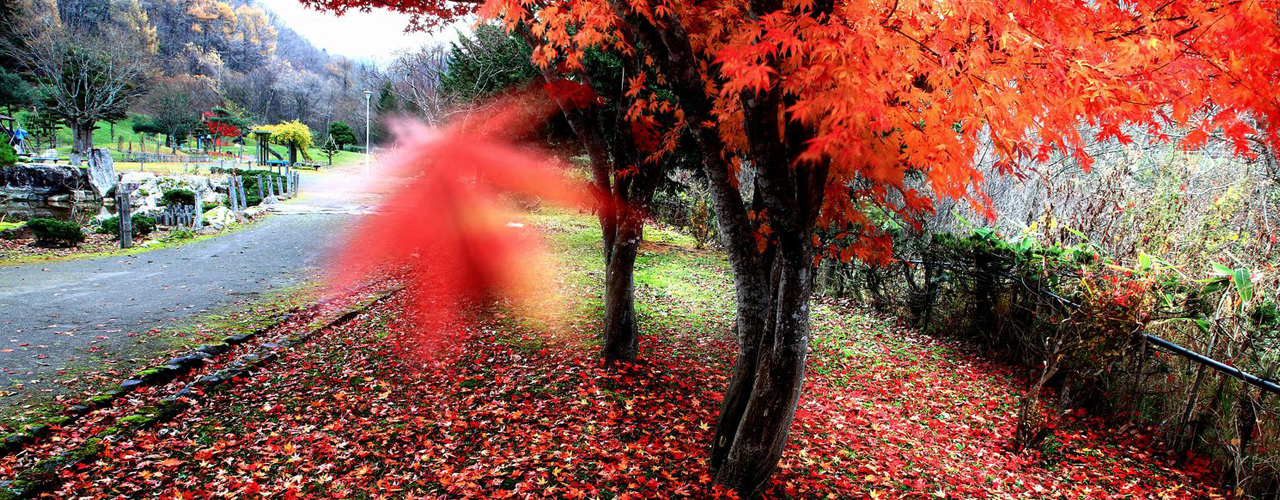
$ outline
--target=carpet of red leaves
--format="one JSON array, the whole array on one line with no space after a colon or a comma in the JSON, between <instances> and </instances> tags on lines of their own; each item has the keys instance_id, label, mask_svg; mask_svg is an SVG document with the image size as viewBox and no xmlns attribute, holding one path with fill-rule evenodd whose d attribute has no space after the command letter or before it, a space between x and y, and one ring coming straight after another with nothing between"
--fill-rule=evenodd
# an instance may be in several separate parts
<instances>
[{"instance_id":1,"label":"carpet of red leaves","mask_svg":"<svg viewBox=\"0 0 1280 500\"><path fill-rule=\"evenodd\" d=\"M100 459L63 474L66 483L49 498L224 497L322 498L516 497L593 498L729 497L711 484L704 458L733 349L725 334L672 326L645 336L642 364L620 372L602 368L595 359L590 323L559 335L532 332L497 313L427 360L404 355L406 298L400 295L288 352L268 370L209 395L177 419L110 445ZM855 311L827 307L819 318L807 389L784 461L765 495L771 498L1202 498L1210 496L1203 467L1174 468L1141 433L1108 432L1093 421L1065 422L1054 456L1010 451L1016 394L1010 369L979 361L936 340L893 327Z\"/></svg>"}]
</instances>

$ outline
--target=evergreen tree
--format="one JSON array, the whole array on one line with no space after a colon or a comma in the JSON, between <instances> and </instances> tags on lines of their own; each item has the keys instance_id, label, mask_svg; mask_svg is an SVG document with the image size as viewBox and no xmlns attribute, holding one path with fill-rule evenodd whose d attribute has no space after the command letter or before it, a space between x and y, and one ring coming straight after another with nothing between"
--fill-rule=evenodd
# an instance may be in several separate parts
<instances>
[{"instance_id":1,"label":"evergreen tree","mask_svg":"<svg viewBox=\"0 0 1280 500\"><path fill-rule=\"evenodd\" d=\"M510 35L497 24L481 24L472 37L461 36L453 43L449 53L447 70L441 78L439 92L455 102L467 102L503 91L532 80L540 75L532 63L532 50L522 38Z\"/></svg>"},{"instance_id":2,"label":"evergreen tree","mask_svg":"<svg viewBox=\"0 0 1280 500\"><path fill-rule=\"evenodd\" d=\"M389 134L383 122L384 118L395 114L401 111L400 104L392 89L390 82L384 82L380 88L375 102L373 115L370 117L371 122L371 131L372 141L376 143L380 143L390 139Z\"/></svg>"},{"instance_id":3,"label":"evergreen tree","mask_svg":"<svg viewBox=\"0 0 1280 500\"><path fill-rule=\"evenodd\" d=\"M390 82L384 82L380 88L375 106L375 110L380 114L387 113L394 113L401 110L400 104L392 89Z\"/></svg>"},{"instance_id":4,"label":"evergreen tree","mask_svg":"<svg viewBox=\"0 0 1280 500\"><path fill-rule=\"evenodd\" d=\"M31 87L18 75L0 66L0 105L5 107L8 115L13 116L15 112L15 108L20 108L31 104L32 100L32 94Z\"/></svg>"},{"instance_id":5,"label":"evergreen tree","mask_svg":"<svg viewBox=\"0 0 1280 500\"><path fill-rule=\"evenodd\" d=\"M357 144L357 139L354 131L346 122L337 121L329 124L328 130L328 134L331 140L335 143L337 148L341 149L343 146Z\"/></svg>"}]
</instances>

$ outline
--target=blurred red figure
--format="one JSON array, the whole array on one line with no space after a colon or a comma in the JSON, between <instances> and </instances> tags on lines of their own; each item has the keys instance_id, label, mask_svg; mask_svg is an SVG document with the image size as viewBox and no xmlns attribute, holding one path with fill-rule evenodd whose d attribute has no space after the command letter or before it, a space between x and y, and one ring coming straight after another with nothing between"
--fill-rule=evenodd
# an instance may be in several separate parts
<instances>
[{"instance_id":1,"label":"blurred red figure","mask_svg":"<svg viewBox=\"0 0 1280 500\"><path fill-rule=\"evenodd\" d=\"M431 128L419 122L401 121L392 124L398 146L382 163L391 178L407 181L385 200L379 215L366 216L334 263L336 285L347 287L380 270L408 270L415 296L419 353L467 325L468 310L480 301L497 300L521 314L537 320L554 321L562 309L553 270L538 234L518 223L513 210L513 197L534 197L566 207L589 208L593 202L587 185L570 181L547 153L517 143L521 138L537 130L558 107L544 95L530 93L510 97L460 117L444 128Z\"/></svg>"}]
</instances>

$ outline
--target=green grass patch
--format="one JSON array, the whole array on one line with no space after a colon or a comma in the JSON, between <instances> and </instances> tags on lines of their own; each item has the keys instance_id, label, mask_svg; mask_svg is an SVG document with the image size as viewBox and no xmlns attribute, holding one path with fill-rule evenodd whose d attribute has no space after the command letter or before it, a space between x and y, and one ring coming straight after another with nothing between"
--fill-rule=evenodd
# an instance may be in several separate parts
<instances>
[{"instance_id":1,"label":"green grass patch","mask_svg":"<svg viewBox=\"0 0 1280 500\"><path fill-rule=\"evenodd\" d=\"M252 227L264 219L262 216L258 218L241 224L234 224L220 232L200 235L190 238L165 240L161 239L147 240L156 242L145 246L137 243L132 247L127 249L115 249L108 251L74 253L63 255L28 255L4 259L0 259L0 266L23 265L52 262L81 260L98 258L132 256L152 251L183 246L227 235L232 232ZM155 236L161 236L158 232Z\"/></svg>"}]
</instances>

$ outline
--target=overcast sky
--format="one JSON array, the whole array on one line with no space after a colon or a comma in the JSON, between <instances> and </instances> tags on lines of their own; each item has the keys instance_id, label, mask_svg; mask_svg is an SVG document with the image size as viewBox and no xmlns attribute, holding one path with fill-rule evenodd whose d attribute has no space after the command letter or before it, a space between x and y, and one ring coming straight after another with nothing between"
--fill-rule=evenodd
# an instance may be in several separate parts
<instances>
[{"instance_id":1,"label":"overcast sky","mask_svg":"<svg viewBox=\"0 0 1280 500\"><path fill-rule=\"evenodd\" d=\"M366 13L350 10L340 18L328 12L321 12L305 7L297 0L258 0L263 6L277 15L281 21L307 39L318 48L354 59L366 59L381 63L387 62L396 51L412 48L431 43L446 43L456 37L456 29L469 30L470 23L461 22L434 33L405 33L404 29L408 23L408 16L379 9Z\"/></svg>"}]
</instances>

